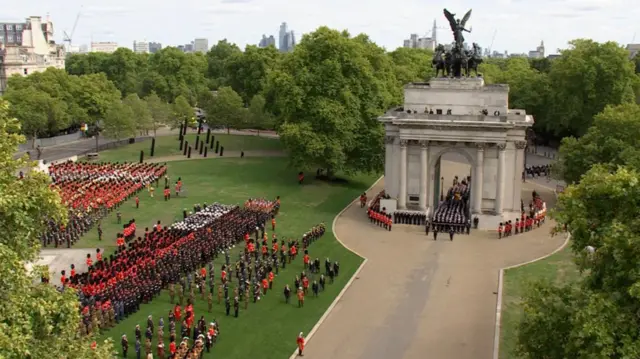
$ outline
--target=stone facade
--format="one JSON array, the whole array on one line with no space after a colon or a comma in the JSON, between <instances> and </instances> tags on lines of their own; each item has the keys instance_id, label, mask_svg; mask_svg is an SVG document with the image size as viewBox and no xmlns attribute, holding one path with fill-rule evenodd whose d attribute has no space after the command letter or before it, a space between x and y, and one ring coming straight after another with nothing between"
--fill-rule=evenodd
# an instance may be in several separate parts
<instances>
[{"instance_id":1,"label":"stone facade","mask_svg":"<svg viewBox=\"0 0 640 359\"><path fill-rule=\"evenodd\" d=\"M437 207L439 180L438 175L441 156L448 152L455 152L463 156L471 166L471 211L478 215L488 215L500 217L507 212L520 212L521 173L524 165L525 130L534 124L533 117L522 110L508 109L508 85L485 85L482 78L464 78L460 79L438 78L423 84L410 84L405 87L405 103L403 108L391 110L378 119L385 125L385 183L387 194L396 199L398 210L417 206L422 212Z\"/></svg>"},{"instance_id":2,"label":"stone facade","mask_svg":"<svg viewBox=\"0 0 640 359\"><path fill-rule=\"evenodd\" d=\"M53 39L53 24L48 18L44 21L38 16L30 16L24 23L14 24L0 24L0 59L0 95L2 95L7 85L8 78L15 74L25 76L37 72L43 71L50 67L65 69L65 55L64 47L55 43ZM10 27L14 31L10 33L4 30Z\"/></svg>"}]
</instances>

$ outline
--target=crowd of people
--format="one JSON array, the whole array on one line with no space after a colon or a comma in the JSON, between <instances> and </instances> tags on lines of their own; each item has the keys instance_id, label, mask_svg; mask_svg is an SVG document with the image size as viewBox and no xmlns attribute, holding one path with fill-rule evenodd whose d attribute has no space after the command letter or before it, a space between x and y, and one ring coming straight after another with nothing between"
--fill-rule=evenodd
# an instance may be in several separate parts
<instances>
[{"instance_id":1,"label":"crowd of people","mask_svg":"<svg viewBox=\"0 0 640 359\"><path fill-rule=\"evenodd\" d=\"M528 177L534 178L537 177L543 177L541 176L549 177L551 173L551 165L546 164L548 165L540 165L530 166L526 167L522 174L523 180Z\"/></svg>"},{"instance_id":2,"label":"crowd of people","mask_svg":"<svg viewBox=\"0 0 640 359\"><path fill-rule=\"evenodd\" d=\"M387 213L387 209L383 207L381 209L381 199L386 198L386 194L383 189L381 192L377 194L371 202L367 209L367 213L369 220L373 223L382 227L387 230L391 231L393 223L393 218L391 213ZM360 197L360 205L362 209L366 206L367 198L366 193L363 193Z\"/></svg>"},{"instance_id":3,"label":"crowd of people","mask_svg":"<svg viewBox=\"0 0 640 359\"><path fill-rule=\"evenodd\" d=\"M210 313L217 287L218 303L224 305L226 314L238 317L242 301L246 309L251 300L255 303L274 289L275 276L301 254L304 270L296 276L291 285L282 283L284 301L289 304L291 296L295 296L299 307L303 307L306 294L317 296L339 274L339 263L325 259L325 272L321 274L319 258L312 259L308 247L326 232L325 224L319 224L297 239L278 239L274 232L270 238L265 227L271 222L271 228L275 233L275 216L280 206L279 196L274 202L263 198L247 200L243 208L215 203L211 205L195 205L193 212L184 215L184 220L165 227L159 222L150 229L145 227L144 234L136 232L135 219L125 223L122 232L117 234L117 251L104 259L99 251L87 254L87 272L78 273L73 264L61 273L60 291L70 286L78 291L82 317L78 332L79 336L97 333L111 328L140 309L141 304L151 302L166 288L175 306L168 317L169 349L164 351L164 318L157 323L149 316L145 333L136 327L134 348L136 355L151 354L153 337L158 337L155 349L159 358L199 358L202 352L210 350L219 335L219 325L215 320L207 326L203 315L195 326L193 307L197 296L207 300ZM244 241L244 246L235 262L231 260L231 249ZM121 354L127 355L130 340L124 334L121 339ZM213 266L213 259L224 255L224 263L219 270Z\"/></svg>"},{"instance_id":4,"label":"crowd of people","mask_svg":"<svg viewBox=\"0 0 640 359\"><path fill-rule=\"evenodd\" d=\"M453 186L449 189L436 210L434 212L431 221L427 225L427 234L429 231L429 225L434 232L449 231L456 233L469 233L471 226L469 215L470 185L470 176L460 181L457 175L453 180Z\"/></svg>"},{"instance_id":5,"label":"crowd of people","mask_svg":"<svg viewBox=\"0 0 640 359\"><path fill-rule=\"evenodd\" d=\"M92 228L99 220L118 207L122 203L153 182L157 182L159 178L166 173L166 165L140 163L86 163L69 161L49 166L48 170L52 180L51 186L59 192L63 202L69 210L69 221L66 227L52 220L48 222L47 230L41 236L43 246L52 245L56 247L66 244L67 248L71 247L81 236Z\"/></svg>"},{"instance_id":6,"label":"crowd of people","mask_svg":"<svg viewBox=\"0 0 640 359\"><path fill-rule=\"evenodd\" d=\"M546 214L546 205L536 191L532 191L532 198L527 208L525 210L524 201L521 201L521 213L520 217L515 219L515 221L510 220L500 223L497 230L498 234L498 238L508 237L514 235L521 234L532 230L538 227L545 222Z\"/></svg>"}]
</instances>

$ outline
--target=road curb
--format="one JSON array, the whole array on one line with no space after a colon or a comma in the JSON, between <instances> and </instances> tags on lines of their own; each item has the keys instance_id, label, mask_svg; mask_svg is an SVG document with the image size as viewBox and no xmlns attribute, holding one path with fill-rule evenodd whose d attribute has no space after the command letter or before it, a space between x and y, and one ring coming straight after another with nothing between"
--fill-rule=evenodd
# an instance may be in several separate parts
<instances>
[{"instance_id":1,"label":"road curb","mask_svg":"<svg viewBox=\"0 0 640 359\"><path fill-rule=\"evenodd\" d=\"M550 253L535 259L523 263L501 268L499 271L499 277L497 295L495 322L494 334L493 359L499 359L500 334L501 330L501 320L502 300L504 276L505 271L511 269L520 267L540 261L549 257L557 253L565 248L571 239L571 235L567 233L565 240L560 246Z\"/></svg>"},{"instance_id":2,"label":"road curb","mask_svg":"<svg viewBox=\"0 0 640 359\"><path fill-rule=\"evenodd\" d=\"M366 257L360 254L343 243L338 236L335 230L336 221L346 210L359 201L359 197L357 197L342 209L334 218L332 224L332 231L336 240L346 249L364 259L361 264L324 313L322 316L311 330L305 337L305 345L306 345L326 319L343 296L353 283L368 261ZM385 176L381 176L365 191L368 192L376 186ZM296 348L290 358L291 359L297 358L298 349Z\"/></svg>"}]
</instances>

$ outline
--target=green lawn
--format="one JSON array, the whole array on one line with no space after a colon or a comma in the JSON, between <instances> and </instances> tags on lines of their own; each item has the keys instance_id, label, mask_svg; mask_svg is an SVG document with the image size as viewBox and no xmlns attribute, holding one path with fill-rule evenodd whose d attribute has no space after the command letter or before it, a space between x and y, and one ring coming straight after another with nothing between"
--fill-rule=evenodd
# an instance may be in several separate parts
<instances>
[{"instance_id":1,"label":"green lawn","mask_svg":"<svg viewBox=\"0 0 640 359\"><path fill-rule=\"evenodd\" d=\"M546 280L560 284L577 279L579 275L577 268L573 261L570 245L567 245L564 249L545 259L531 264L516 268L510 269L505 271L504 280L501 324L500 355L500 359L513 359L518 357L515 354L515 349L517 338L517 327L522 318L523 312L521 305L521 299L526 290L529 283L538 280Z\"/></svg>"},{"instance_id":2,"label":"green lawn","mask_svg":"<svg viewBox=\"0 0 640 359\"><path fill-rule=\"evenodd\" d=\"M220 357L229 358L285 358L293 351L297 334L301 331L308 333L361 263L362 259L348 251L337 242L331 231L331 223L337 213L375 181L374 176L362 176L351 178L348 184L340 185L314 181L310 176L304 186L299 186L296 180L297 171L286 167L286 161L276 158L253 158L237 159L225 159L169 162L169 176L173 179L181 176L188 197L165 201L157 196L151 200L146 192L141 195L140 208L136 210L133 199L124 203L121 208L123 221L135 217L142 231L159 219L167 224L181 217L182 208L189 208L195 203L211 203L216 201L228 204L240 204L250 197L261 197L274 198L281 195L282 206L278 219L277 234L281 237L298 237L315 224L325 221L328 229L326 235L310 247L310 256L322 258L326 256L341 263L341 275L317 298L308 297L305 308L299 309L296 304L285 305L282 292L285 283L293 284L294 276L302 270L301 258L281 272L274 282L274 290L256 304L250 303L247 312L241 309L239 318L225 317L223 304L219 305L215 301L213 313L207 313L207 301L196 299L195 310L196 320L203 314L208 322L216 318L221 324L221 336L217 345L206 358ZM164 317L167 324L167 313L172 307L166 292L151 303L142 306L141 310L102 336L113 338L118 349L120 336L126 333L130 340L130 357L133 350L134 327L139 323L144 329L147 315L153 314L155 320ZM115 234L118 228L114 213L103 220L104 240L98 244L96 229L84 237L76 246L115 246ZM215 268L220 269L219 263L225 259L220 257ZM168 326L165 330L165 336L168 340ZM232 254L232 258L237 258L237 252ZM168 351L168 341L164 345Z\"/></svg>"},{"instance_id":3,"label":"green lawn","mask_svg":"<svg viewBox=\"0 0 640 359\"><path fill-rule=\"evenodd\" d=\"M264 137L240 135L212 134L215 138L226 151L240 151L263 150L275 151L283 149L281 143L278 139ZM124 161L135 162L139 161L140 150L144 151L145 159L150 159L151 139L116 149L103 151L99 153L99 157L100 161L116 161L120 162ZM167 136L157 136L154 157L163 157L183 154L179 149L180 142L177 135L171 135ZM194 133L190 133L185 136L185 140L192 146L192 157L195 153L195 143L197 135ZM200 134L200 140L206 140L206 133ZM213 154L213 150L209 150L209 155Z\"/></svg>"}]
</instances>

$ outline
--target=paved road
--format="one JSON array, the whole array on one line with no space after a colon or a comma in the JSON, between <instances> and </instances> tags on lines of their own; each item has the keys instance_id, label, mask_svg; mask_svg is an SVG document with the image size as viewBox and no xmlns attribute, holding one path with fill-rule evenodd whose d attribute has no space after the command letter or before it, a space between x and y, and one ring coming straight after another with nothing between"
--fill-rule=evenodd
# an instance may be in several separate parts
<instances>
[{"instance_id":1,"label":"paved road","mask_svg":"<svg viewBox=\"0 0 640 359\"><path fill-rule=\"evenodd\" d=\"M474 231L470 236L462 235L456 236L453 243L441 235L437 241L425 236L421 227L397 225L391 233L369 223L359 206L353 205L336 221L336 233L347 246L369 259L359 276L308 343L305 354L306 358L361 359L413 358L446 359L483 359L492 357L498 275L499 268L537 258L552 251L563 243L563 238L549 236L550 223L526 234L498 241L494 232ZM555 198L550 191L536 188L550 205ZM380 182L369 194L371 198L384 187ZM534 185L527 182L523 189L523 195L530 193Z\"/></svg>"},{"instance_id":2,"label":"paved road","mask_svg":"<svg viewBox=\"0 0 640 359\"><path fill-rule=\"evenodd\" d=\"M57 160L74 156L75 155L86 153L88 151L93 151L96 146L96 141L93 137L89 139L84 139L70 143L52 146L42 148L42 154L41 159L48 161ZM168 128L162 128L157 131L157 136L162 136L174 134L178 135L178 130L172 130ZM258 133L252 130L240 131L233 130L229 133L236 135L251 135L256 136ZM262 137L278 138L277 134L268 131L266 132L262 131L258 134ZM102 137L99 137L99 145L103 145L115 142L115 140ZM213 133L227 133L227 130L214 130ZM36 151L32 149L31 153L35 158ZM16 156L22 155L26 152L18 152ZM195 133L195 130L189 130L189 133Z\"/></svg>"}]
</instances>

